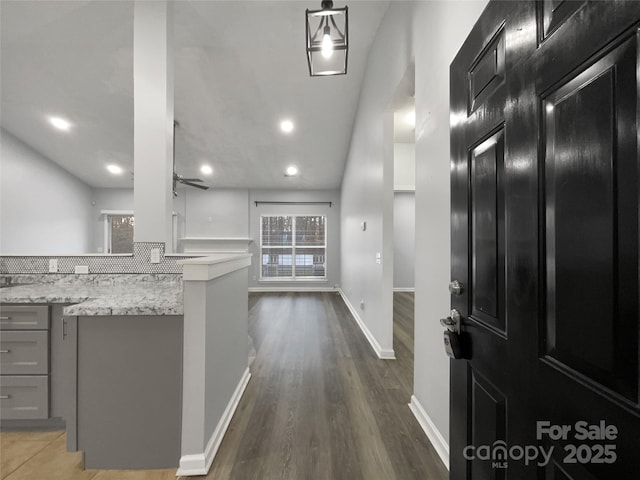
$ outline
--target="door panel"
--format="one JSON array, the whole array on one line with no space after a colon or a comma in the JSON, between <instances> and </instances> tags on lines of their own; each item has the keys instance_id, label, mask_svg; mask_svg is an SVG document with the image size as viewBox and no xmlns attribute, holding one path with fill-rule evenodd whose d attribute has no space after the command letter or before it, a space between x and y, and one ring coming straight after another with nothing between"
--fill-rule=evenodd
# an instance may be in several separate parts
<instances>
[{"instance_id":1,"label":"door panel","mask_svg":"<svg viewBox=\"0 0 640 480\"><path fill-rule=\"evenodd\" d=\"M504 80L505 62L505 48L504 30L501 25L497 31L487 43L487 45L477 57L470 67L468 75L469 79L468 83L469 93L469 113L473 112L489 98L502 84Z\"/></svg>"},{"instance_id":2,"label":"door panel","mask_svg":"<svg viewBox=\"0 0 640 480\"><path fill-rule=\"evenodd\" d=\"M539 3L539 19L540 39L543 40L553 33L557 29L572 15L584 5L585 1L571 0L544 0Z\"/></svg>"},{"instance_id":3,"label":"door panel","mask_svg":"<svg viewBox=\"0 0 640 480\"><path fill-rule=\"evenodd\" d=\"M629 266L637 264L637 247L631 239L637 236L637 208L633 208L637 173L636 163L628 160L629 150L628 125L633 125L633 106L626 99L634 97L635 77L636 39L631 38L543 99L545 115L543 132L546 137L545 167L546 263L546 321L544 325L546 345L543 353L565 367L583 375L589 380L614 390L635 402L638 395L638 364L630 360L638 356L638 324L624 319L638 318L637 305L627 300L634 297L638 286L636 268Z\"/></svg>"},{"instance_id":4,"label":"door panel","mask_svg":"<svg viewBox=\"0 0 640 480\"><path fill-rule=\"evenodd\" d=\"M502 444L506 445L505 441L506 435L506 402L505 395L501 392L485 378L475 372L472 373L471 406L470 416L472 420L471 431L471 445L497 445ZM496 468L494 462L504 462L508 459L497 456L491 461L471 461L471 478L483 478L499 480L504 479L504 469ZM478 456L484 455L477 450L472 453Z\"/></svg>"},{"instance_id":5,"label":"door panel","mask_svg":"<svg viewBox=\"0 0 640 480\"><path fill-rule=\"evenodd\" d=\"M640 297L638 242L639 203L638 172L639 105L638 96L640 2L626 1L604 2L546 0L538 2L490 2L451 65L451 135L452 279L462 283L462 293L451 295L451 306L461 313L461 338L465 357L451 362L450 478L454 480L510 479L515 480L599 480L640 478L640 458L637 448L640 431L639 377ZM502 447L543 448L548 455L541 463L508 456L506 463L495 461ZM494 446L489 459L467 458L464 448ZM564 430L566 435L555 437L545 426ZM602 428L609 436L593 438ZM579 436L589 430L592 437Z\"/></svg>"},{"instance_id":6,"label":"door panel","mask_svg":"<svg viewBox=\"0 0 640 480\"><path fill-rule=\"evenodd\" d=\"M506 334L504 314L504 194L502 187L504 160L504 131L500 130L471 150L471 253L472 271L471 314L473 318L486 325L494 328L499 332Z\"/></svg>"}]
</instances>

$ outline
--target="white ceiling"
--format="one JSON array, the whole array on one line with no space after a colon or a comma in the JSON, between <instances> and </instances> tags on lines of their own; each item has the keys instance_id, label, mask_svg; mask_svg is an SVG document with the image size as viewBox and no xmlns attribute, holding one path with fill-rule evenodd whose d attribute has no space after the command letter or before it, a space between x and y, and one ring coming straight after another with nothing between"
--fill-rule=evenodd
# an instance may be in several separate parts
<instances>
[{"instance_id":1,"label":"white ceiling","mask_svg":"<svg viewBox=\"0 0 640 480\"><path fill-rule=\"evenodd\" d=\"M185 0L173 3L175 10L175 115L180 124L176 140L177 171L187 177L198 176L201 163L212 164L215 173L205 181L213 187L271 188L338 188L341 180L369 48L389 1L346 1L349 8L349 70L347 76L309 78L305 52L304 9L318 9L321 1L199 1ZM121 164L128 173L133 170L133 9L132 1L48 1L2 0L0 4L1 126L94 187L129 187L133 184L130 173L115 177L105 171L106 163ZM55 130L47 123L47 114L65 117L75 125L67 134ZM279 131L279 121L287 117L295 122L295 132L286 136ZM294 163L302 172L296 177L284 177L284 169ZM338 8L346 3L335 1Z\"/></svg>"}]
</instances>

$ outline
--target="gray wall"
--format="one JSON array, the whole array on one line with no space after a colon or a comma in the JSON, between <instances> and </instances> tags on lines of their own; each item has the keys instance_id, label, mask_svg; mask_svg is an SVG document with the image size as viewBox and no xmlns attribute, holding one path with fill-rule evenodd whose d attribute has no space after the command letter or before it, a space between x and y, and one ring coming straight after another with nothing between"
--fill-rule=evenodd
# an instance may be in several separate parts
<instances>
[{"instance_id":1,"label":"gray wall","mask_svg":"<svg viewBox=\"0 0 640 480\"><path fill-rule=\"evenodd\" d=\"M393 285L394 289L413 289L415 285L415 192L394 192L394 260Z\"/></svg>"},{"instance_id":2,"label":"gray wall","mask_svg":"<svg viewBox=\"0 0 640 480\"><path fill-rule=\"evenodd\" d=\"M205 191L192 188L180 189L178 198L183 197L185 204L185 236L190 237L249 237L249 192L245 189L223 189L215 188Z\"/></svg>"},{"instance_id":3,"label":"gray wall","mask_svg":"<svg viewBox=\"0 0 640 480\"><path fill-rule=\"evenodd\" d=\"M362 312L363 321L385 348L392 336L387 290L391 290L388 274L374 262L375 253L393 244L385 216L392 210L393 194L384 175L391 176L388 155L392 156L393 138L388 133L388 108L397 87L411 61L415 62L416 114L416 294L414 394L446 442L449 438L449 362L442 349L442 329L437 320L449 311L449 295L447 289L450 271L449 140L449 65L486 4L484 0L474 2L392 2L382 22L369 56L342 187L342 279L343 289L353 304L363 298L373 307ZM368 233L359 231L359 222L368 219Z\"/></svg>"},{"instance_id":4,"label":"gray wall","mask_svg":"<svg viewBox=\"0 0 640 480\"><path fill-rule=\"evenodd\" d=\"M0 155L1 159L0 180L0 217L2 222L0 236L0 254L21 254L34 253L53 254L86 253L91 251L91 239L92 233L90 220L92 215L91 196L91 188L86 184L6 131L0 129Z\"/></svg>"},{"instance_id":5,"label":"gray wall","mask_svg":"<svg viewBox=\"0 0 640 480\"><path fill-rule=\"evenodd\" d=\"M245 259L230 262L227 266L246 265L241 268L211 279L202 281L184 280L184 344L191 346L184 350L182 392L183 390L180 474L206 473L207 449L210 439L215 452L229 421L235 405L248 378L248 287L246 266L249 261ZM217 268L209 273L215 275Z\"/></svg>"},{"instance_id":6,"label":"gray wall","mask_svg":"<svg viewBox=\"0 0 640 480\"><path fill-rule=\"evenodd\" d=\"M248 307L246 269L244 268L207 282L205 303L207 312L205 366L206 370L205 385L205 425L203 442L205 446L221 420L234 391L248 366Z\"/></svg>"},{"instance_id":7,"label":"gray wall","mask_svg":"<svg viewBox=\"0 0 640 480\"><path fill-rule=\"evenodd\" d=\"M303 288L310 289L319 289L331 288L340 283L340 210L340 192L336 190L283 191L277 190L251 190L249 199L250 223L250 236L253 240L250 246L250 252L253 253L252 262L249 273L249 288L272 289ZM327 219L327 250L326 254L327 266L327 280L321 281L315 281L307 280L295 282L279 281L260 281L260 215L285 215L287 214L308 215L325 215ZM255 205L254 201L303 202L332 202L332 206L324 205Z\"/></svg>"}]
</instances>

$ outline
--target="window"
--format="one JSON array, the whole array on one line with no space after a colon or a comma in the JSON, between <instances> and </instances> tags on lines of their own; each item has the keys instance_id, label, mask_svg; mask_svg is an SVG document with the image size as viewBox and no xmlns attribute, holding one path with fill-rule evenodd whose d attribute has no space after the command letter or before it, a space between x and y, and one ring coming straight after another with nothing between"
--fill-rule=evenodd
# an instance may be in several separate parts
<instances>
[{"instance_id":1,"label":"window","mask_svg":"<svg viewBox=\"0 0 640 480\"><path fill-rule=\"evenodd\" d=\"M110 216L111 223L109 253L133 253L134 216Z\"/></svg>"},{"instance_id":2,"label":"window","mask_svg":"<svg viewBox=\"0 0 640 480\"><path fill-rule=\"evenodd\" d=\"M132 212L115 212L103 211L105 218L104 241L105 245L104 249L105 253L119 254L128 253L133 253L134 229L134 217Z\"/></svg>"},{"instance_id":3,"label":"window","mask_svg":"<svg viewBox=\"0 0 640 480\"><path fill-rule=\"evenodd\" d=\"M265 279L270 278L294 279L309 278L322 279L326 278L326 216L261 216L261 278Z\"/></svg>"}]
</instances>

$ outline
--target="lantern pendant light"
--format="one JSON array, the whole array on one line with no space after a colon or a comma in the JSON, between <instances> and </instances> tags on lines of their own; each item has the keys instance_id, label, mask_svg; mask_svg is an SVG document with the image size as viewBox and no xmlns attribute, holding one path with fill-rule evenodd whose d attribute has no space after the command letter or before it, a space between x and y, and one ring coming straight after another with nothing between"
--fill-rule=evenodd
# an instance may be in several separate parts
<instances>
[{"instance_id":1,"label":"lantern pendant light","mask_svg":"<svg viewBox=\"0 0 640 480\"><path fill-rule=\"evenodd\" d=\"M322 0L320 10L306 10L306 28L307 56L310 76L322 76L341 75L347 73L348 48L348 7L340 8L333 8L333 0Z\"/></svg>"}]
</instances>

